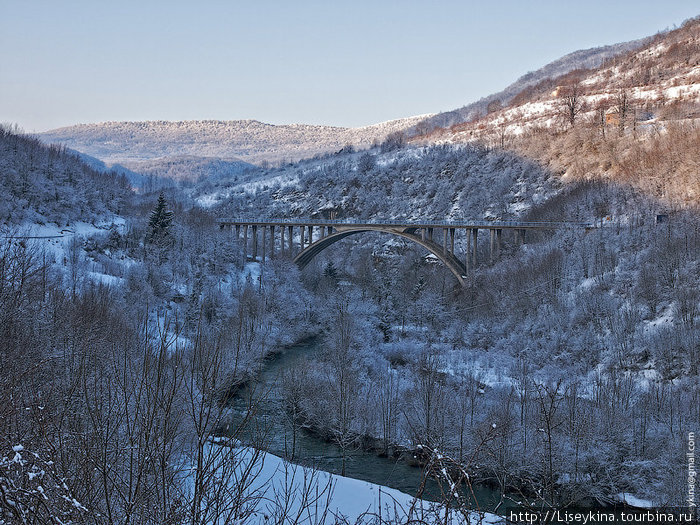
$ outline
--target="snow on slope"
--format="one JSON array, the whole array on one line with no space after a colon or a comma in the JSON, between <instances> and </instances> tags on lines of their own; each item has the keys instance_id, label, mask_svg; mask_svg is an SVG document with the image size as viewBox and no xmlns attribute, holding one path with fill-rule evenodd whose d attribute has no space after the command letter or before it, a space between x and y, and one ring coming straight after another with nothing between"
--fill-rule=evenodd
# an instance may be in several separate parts
<instances>
[{"instance_id":1,"label":"snow on slope","mask_svg":"<svg viewBox=\"0 0 700 525\"><path fill-rule=\"evenodd\" d=\"M519 78L500 92L491 95L456 110L440 113L427 118L418 125L418 129L427 130L437 127L446 127L470 120L479 114L485 114L489 103L496 101L506 104L525 88L533 86L546 79L556 77L577 69L588 69L598 67L606 60L643 46L649 40L647 38L632 41L572 52L552 62L533 72L529 72Z\"/></svg>"},{"instance_id":2,"label":"snow on slope","mask_svg":"<svg viewBox=\"0 0 700 525\"><path fill-rule=\"evenodd\" d=\"M141 161L125 161L121 165L146 177L167 178L177 181L196 181L211 177L216 178L234 175L255 167L248 163L237 160L182 155Z\"/></svg>"},{"instance_id":3,"label":"snow on slope","mask_svg":"<svg viewBox=\"0 0 700 525\"><path fill-rule=\"evenodd\" d=\"M459 220L468 217L481 219L518 217L534 205L556 193L558 187L550 179L550 173L537 164L503 151L491 151L479 146L469 145L449 147L404 148L383 153L377 149L360 153L338 155L328 159L309 161L293 166L285 166L238 179L197 185L190 196L205 207L222 206L216 212L222 216L244 215L257 216L262 208L270 217L319 216L334 211L338 218L357 218L377 220L435 218Z\"/></svg>"},{"instance_id":4,"label":"snow on slope","mask_svg":"<svg viewBox=\"0 0 700 525\"><path fill-rule=\"evenodd\" d=\"M270 453L259 453L250 448L240 448L234 453L240 470L254 473L245 494L254 503L251 518L266 522L273 516L280 518L279 500L282 495L287 495L286 519L284 523L316 524L349 523L358 525L376 523L379 516L386 522L406 523L410 522L430 524L446 523L444 509L436 516L437 504L415 498L398 490L360 480L302 467L288 462ZM490 524L504 523L504 519L494 514L472 512L473 523ZM447 522L450 525L461 525L465 520L454 511ZM319 501L306 507L302 503L305 492L311 495L310 502ZM221 454L215 447L210 451L215 455ZM232 479L240 479L244 476L233 474Z\"/></svg>"},{"instance_id":5,"label":"snow on slope","mask_svg":"<svg viewBox=\"0 0 700 525\"><path fill-rule=\"evenodd\" d=\"M109 165L120 163L135 171L143 169L159 176L164 169L170 169L175 179L196 179L203 175L196 165L188 169L183 165L174 173L170 157L188 156L203 157L207 160L242 161L254 164L291 162L321 154L337 151L349 144L360 148L364 148L394 132L423 131L466 121L478 113L485 113L488 103L497 100L505 104L524 88L575 69L595 67L607 59L643 45L645 39L590 49L576 51L523 76L500 92L451 112L410 117L357 128L297 124L285 125L272 125L253 120L227 121L190 121L108 122L96 124L80 124L40 133L38 137L47 142L57 142L100 159ZM206 171L205 177L222 171ZM139 163L150 160L148 167ZM197 176L190 176L191 171L197 171Z\"/></svg>"},{"instance_id":6,"label":"snow on slope","mask_svg":"<svg viewBox=\"0 0 700 525\"><path fill-rule=\"evenodd\" d=\"M96 124L82 124L58 129L39 134L40 138L45 142L62 144L98 158L107 163L142 161L184 155L230 160L240 160L251 163L292 161L338 150L349 144L359 147L369 146L375 141L381 141L390 133L407 129L427 116L423 115L357 128L349 128L300 124L282 125L268 124L253 120L227 121L188 121L108 122Z\"/></svg>"},{"instance_id":7,"label":"snow on slope","mask_svg":"<svg viewBox=\"0 0 700 525\"><path fill-rule=\"evenodd\" d=\"M576 118L577 122L599 122L601 112L613 117L613 121L619 120L615 113L620 103L618 97L624 93L629 115L625 117L632 128L634 122L646 122L658 114L671 113L674 107L685 107L683 117L692 116L700 101L700 20L689 20L680 29L643 41L644 45L594 69L578 71L559 77L553 77L538 85L527 87L512 100L510 105L487 115L446 129L436 130L418 142L455 143L481 139L498 146L504 139L538 128L566 127L570 125L566 118L566 93L576 86L580 111Z\"/></svg>"}]
</instances>

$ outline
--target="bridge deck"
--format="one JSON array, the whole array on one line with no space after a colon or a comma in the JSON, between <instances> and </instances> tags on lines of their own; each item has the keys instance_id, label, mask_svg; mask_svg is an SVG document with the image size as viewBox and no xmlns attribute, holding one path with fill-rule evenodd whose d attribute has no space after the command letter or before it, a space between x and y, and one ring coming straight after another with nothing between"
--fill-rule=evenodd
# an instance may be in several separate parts
<instances>
[{"instance_id":1,"label":"bridge deck","mask_svg":"<svg viewBox=\"0 0 700 525\"><path fill-rule=\"evenodd\" d=\"M221 218L216 221L222 225L233 225L238 224L242 225L275 226L352 226L357 228L368 227L420 228L491 229L534 229L553 230L566 228L583 229L595 228L594 222L559 221L502 221L492 220L440 221L435 220L419 221L394 220L376 221L369 221L349 219L341 220L311 219L273 219Z\"/></svg>"}]
</instances>

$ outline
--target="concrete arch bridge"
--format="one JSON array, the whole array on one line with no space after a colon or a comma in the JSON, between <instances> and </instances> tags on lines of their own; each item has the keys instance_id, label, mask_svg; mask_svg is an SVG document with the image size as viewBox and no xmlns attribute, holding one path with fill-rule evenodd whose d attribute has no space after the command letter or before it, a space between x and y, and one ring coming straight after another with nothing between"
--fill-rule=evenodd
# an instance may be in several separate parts
<instances>
[{"instance_id":1,"label":"concrete arch bridge","mask_svg":"<svg viewBox=\"0 0 700 525\"><path fill-rule=\"evenodd\" d=\"M489 258L492 262L500 256L503 231L509 231L517 244L524 242L527 230L542 230L579 229L585 231L595 227L592 223L584 222L472 221L455 222L445 221L379 221L375 222L344 220L288 219L248 219L220 218L218 222L220 229L230 229L237 240L242 242L246 256L250 255L256 260L259 255L264 263L267 256L275 257L276 253L284 253L293 257L295 263L302 269L318 254L336 242L352 235L376 231L386 233L407 239L421 246L440 260L454 275L461 285L465 285L465 279L469 271L477 266L477 245L479 230L489 231ZM466 236L466 251L459 257L455 252L455 237Z\"/></svg>"}]
</instances>

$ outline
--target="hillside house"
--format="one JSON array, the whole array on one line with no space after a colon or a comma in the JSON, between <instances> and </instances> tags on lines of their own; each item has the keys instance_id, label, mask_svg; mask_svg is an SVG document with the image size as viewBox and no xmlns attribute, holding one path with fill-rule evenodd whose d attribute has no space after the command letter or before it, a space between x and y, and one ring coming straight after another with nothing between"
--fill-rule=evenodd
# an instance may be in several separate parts
<instances>
[{"instance_id":1,"label":"hillside house","mask_svg":"<svg viewBox=\"0 0 700 525\"><path fill-rule=\"evenodd\" d=\"M605 113L605 124L611 126L619 126L620 122L619 110L615 107L608 109Z\"/></svg>"}]
</instances>

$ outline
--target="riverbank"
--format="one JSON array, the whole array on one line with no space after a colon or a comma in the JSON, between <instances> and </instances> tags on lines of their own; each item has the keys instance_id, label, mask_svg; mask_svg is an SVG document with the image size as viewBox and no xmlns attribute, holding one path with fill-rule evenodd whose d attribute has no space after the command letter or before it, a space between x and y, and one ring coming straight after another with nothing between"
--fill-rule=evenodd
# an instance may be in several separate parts
<instances>
[{"instance_id":1,"label":"riverbank","mask_svg":"<svg viewBox=\"0 0 700 525\"><path fill-rule=\"evenodd\" d=\"M221 427L221 435L230 435L235 432L237 438L305 466L338 474L342 473L344 461L346 476L412 494L420 494L423 499L437 502L442 500L443 490L434 478L424 479L418 450L394 444L386 452L380 440L366 435L349 450L342 450L332 438L320 428L294 421L289 412L283 385L285 374L296 366L304 367L307 360L312 358L320 349L319 336L307 337L293 345L286 346L268 354L257 376L251 378L244 384L237 385L236 394L230 400L231 421ZM493 509L500 500L500 493L487 486L477 486L475 492L479 508Z\"/></svg>"},{"instance_id":2,"label":"riverbank","mask_svg":"<svg viewBox=\"0 0 700 525\"><path fill-rule=\"evenodd\" d=\"M294 410L284 386L294 368L308 372L310 362L320 350L319 334L315 334L269 353L257 375L238 388L238 420L251 409L250 396L267 396L254 404L261 426L265 427L265 438L249 439L251 443L265 443L265 449L304 465L340 474L346 468L346 475L415 494L422 490L421 497L439 502L451 481L468 476L474 489L476 502L471 502L471 506L504 512L516 506L515 501L539 498L533 489L539 474L533 471L522 473L512 472L504 486L500 484L497 474L488 470L482 462L473 462L469 467L452 460L441 459L439 469L435 469L435 457L445 451L434 451L422 446L410 447L397 443L387 443L382 439L369 434L357 434L345 437L344 448L339 447L338 437L329 424L308 418L303 410ZM571 484L555 482L556 492L572 492L576 487ZM577 501L590 506L615 503L615 498L599 501ZM440 479L423 479L426 468ZM472 491L462 483L463 493ZM500 491L504 488L508 491L504 497ZM248 403L242 403L242 399L248 399Z\"/></svg>"},{"instance_id":3,"label":"riverbank","mask_svg":"<svg viewBox=\"0 0 700 525\"><path fill-rule=\"evenodd\" d=\"M350 523L354 525L367 525L379 522L388 524L414 522L432 524L462 525L467 517L471 523L487 525L505 524L504 518L493 513L470 511L465 515L437 503L417 498L394 488L314 469L293 463L269 452L259 452L252 448L226 442L211 447L229 447L240 468L252 473L244 492L240 494L240 499L248 501L250 518L277 522L312 523ZM230 475L231 479L239 479L243 476L235 474Z\"/></svg>"}]
</instances>

